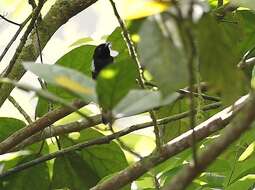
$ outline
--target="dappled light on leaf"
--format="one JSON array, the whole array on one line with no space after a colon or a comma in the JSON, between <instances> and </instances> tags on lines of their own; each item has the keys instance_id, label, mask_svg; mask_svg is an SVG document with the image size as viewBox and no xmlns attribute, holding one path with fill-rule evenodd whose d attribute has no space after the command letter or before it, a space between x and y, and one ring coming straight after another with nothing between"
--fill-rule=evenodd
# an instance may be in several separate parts
<instances>
[{"instance_id":1,"label":"dappled light on leaf","mask_svg":"<svg viewBox=\"0 0 255 190\"><path fill-rule=\"evenodd\" d=\"M80 84L75 81L71 80L73 79L68 78L65 76L57 76L55 79L55 80L58 85L68 89L72 91L86 94L92 94L93 92L93 90L80 85Z\"/></svg>"}]
</instances>

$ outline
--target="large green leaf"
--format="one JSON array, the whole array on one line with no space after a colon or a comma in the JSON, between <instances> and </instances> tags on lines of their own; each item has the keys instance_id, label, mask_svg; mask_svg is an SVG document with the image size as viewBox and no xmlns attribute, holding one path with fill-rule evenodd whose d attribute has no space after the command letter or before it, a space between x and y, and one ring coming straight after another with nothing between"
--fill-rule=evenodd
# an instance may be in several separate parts
<instances>
[{"instance_id":1,"label":"large green leaf","mask_svg":"<svg viewBox=\"0 0 255 190\"><path fill-rule=\"evenodd\" d=\"M243 33L241 24L237 23L218 22L215 17L214 17L207 13L200 21L197 26L197 35L196 33L200 63L200 67L202 79L210 82L216 86L216 90L220 90L222 92L223 96L225 102L229 103L236 99L241 94L245 92L245 87L248 86L244 76L242 72L237 68L237 64L241 57L241 53L238 47L242 41L242 37ZM238 22L234 16L230 15L225 18L234 22Z\"/></svg>"},{"instance_id":2,"label":"large green leaf","mask_svg":"<svg viewBox=\"0 0 255 190\"><path fill-rule=\"evenodd\" d=\"M149 71L152 74L164 96L167 96L172 93L179 88L184 87L187 83L187 66L185 57L183 49L175 44L170 38L166 32L162 28L161 23L157 22L154 18L148 18L143 24L140 30L139 35L141 40L138 44L139 55L141 62Z\"/></svg>"},{"instance_id":3,"label":"large green leaf","mask_svg":"<svg viewBox=\"0 0 255 190\"><path fill-rule=\"evenodd\" d=\"M74 70L60 66L56 65L36 64L26 62L28 63L23 63L24 67L28 70L32 72L45 80L49 83L63 88L75 94L76 94L86 102L88 102L92 101L96 102L95 85L94 81L88 77Z\"/></svg>"},{"instance_id":4,"label":"large green leaf","mask_svg":"<svg viewBox=\"0 0 255 190\"><path fill-rule=\"evenodd\" d=\"M69 188L74 190L78 190L82 189L87 190L96 185L99 180L98 176L88 165L82 158L81 156L76 153L70 153L62 157L58 158L54 161L53 172L52 184L52 188L56 189Z\"/></svg>"},{"instance_id":5,"label":"large green leaf","mask_svg":"<svg viewBox=\"0 0 255 190\"><path fill-rule=\"evenodd\" d=\"M91 77L91 69L92 57L95 47L96 46L88 45L84 45L79 47L75 48L61 57L55 64L70 68L80 72L90 77ZM47 90L67 100L73 100L75 97L71 94L65 90L56 86L54 86L48 83ZM48 103L47 101L41 98L40 97L36 108L36 115L37 117L41 117L43 115L47 112L49 108ZM54 107L58 105L56 103Z\"/></svg>"},{"instance_id":6,"label":"large green leaf","mask_svg":"<svg viewBox=\"0 0 255 190\"><path fill-rule=\"evenodd\" d=\"M98 178L101 179L107 176L117 172L123 169L128 166L128 164L124 154L120 147L114 142L112 142L108 144L97 145L83 149L81 151L81 158L85 164L89 167ZM73 138L73 139L65 137L61 137L60 140L62 147L70 146L79 143L83 142L97 138L103 137L103 135L95 130L93 129L88 129L84 131L80 131L79 138Z\"/></svg>"},{"instance_id":7,"label":"large green leaf","mask_svg":"<svg viewBox=\"0 0 255 190\"><path fill-rule=\"evenodd\" d=\"M13 133L22 128L26 126L26 124L22 121L14 118L10 118L0 117L0 141L2 141Z\"/></svg>"},{"instance_id":8,"label":"large green leaf","mask_svg":"<svg viewBox=\"0 0 255 190\"><path fill-rule=\"evenodd\" d=\"M82 152L83 158L98 175L102 178L113 173L115 173L123 169L128 166L128 164L124 154L120 147L114 142L111 142L111 143L103 145L98 145L84 149ZM81 132L81 135L79 141L83 141L96 138L102 137L103 135L98 132L90 129L83 132Z\"/></svg>"},{"instance_id":9,"label":"large green leaf","mask_svg":"<svg viewBox=\"0 0 255 190\"><path fill-rule=\"evenodd\" d=\"M33 189L44 190L48 190L49 188L50 183L49 170L46 163L44 162L40 164L32 167L20 172L1 179L1 182L4 182L4 190L28 190ZM28 156L19 163L22 163L27 162L32 160L35 159L35 156Z\"/></svg>"},{"instance_id":10,"label":"large green leaf","mask_svg":"<svg viewBox=\"0 0 255 190\"><path fill-rule=\"evenodd\" d=\"M161 93L157 91L145 90L131 90L117 105L113 110L114 116L115 114L118 119L118 117L129 116L144 112L157 107L169 104L176 100L179 96L178 93L174 93L164 100L161 96Z\"/></svg>"},{"instance_id":11,"label":"large green leaf","mask_svg":"<svg viewBox=\"0 0 255 190\"><path fill-rule=\"evenodd\" d=\"M118 28L108 37L107 41L111 42L113 50L118 51L118 56L114 58L114 63L108 66L108 67L101 71L97 79L97 92L99 104L105 109L110 110L127 94L129 90L135 87L137 74L136 66L129 55L127 47L123 38L121 32L120 28Z\"/></svg>"}]
</instances>

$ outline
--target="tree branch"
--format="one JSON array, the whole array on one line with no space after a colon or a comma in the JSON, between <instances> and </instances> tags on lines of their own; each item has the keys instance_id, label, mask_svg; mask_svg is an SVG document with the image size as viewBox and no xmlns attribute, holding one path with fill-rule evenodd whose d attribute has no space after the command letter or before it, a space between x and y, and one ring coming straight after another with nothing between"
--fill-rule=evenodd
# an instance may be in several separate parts
<instances>
[{"instance_id":1,"label":"tree branch","mask_svg":"<svg viewBox=\"0 0 255 190\"><path fill-rule=\"evenodd\" d=\"M62 107L64 108L59 108L55 110L49 112L39 119L34 122L30 124L26 127L19 130L15 132L7 138L0 143L0 154L3 154L7 152L20 143L27 138L38 132L51 125L55 122L73 112L73 109L66 107ZM78 109L86 105L84 102L77 100L72 103L73 107L77 108Z\"/></svg>"}]
</instances>

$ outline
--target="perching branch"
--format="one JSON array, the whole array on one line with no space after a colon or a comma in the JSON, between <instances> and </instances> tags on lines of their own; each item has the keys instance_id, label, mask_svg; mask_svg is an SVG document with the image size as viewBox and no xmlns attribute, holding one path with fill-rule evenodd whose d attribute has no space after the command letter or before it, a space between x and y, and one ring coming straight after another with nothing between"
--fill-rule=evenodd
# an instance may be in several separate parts
<instances>
[{"instance_id":1,"label":"perching branch","mask_svg":"<svg viewBox=\"0 0 255 190\"><path fill-rule=\"evenodd\" d=\"M232 123L234 123L228 128L227 128L225 132L210 145L208 147L198 158L198 162L195 168L192 164L187 166L180 171L164 189L165 190L183 190L200 174L223 152L226 148L239 138L242 134L248 130L255 119L255 113L254 109L255 105L255 99L254 95L251 96L245 108L242 112L241 116L237 117Z\"/></svg>"}]
</instances>

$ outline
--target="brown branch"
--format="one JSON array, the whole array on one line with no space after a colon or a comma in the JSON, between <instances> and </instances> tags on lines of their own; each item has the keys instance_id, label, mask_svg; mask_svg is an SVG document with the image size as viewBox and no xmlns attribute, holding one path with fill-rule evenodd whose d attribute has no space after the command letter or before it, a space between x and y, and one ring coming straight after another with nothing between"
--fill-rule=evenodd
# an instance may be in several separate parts
<instances>
[{"instance_id":1,"label":"brown branch","mask_svg":"<svg viewBox=\"0 0 255 190\"><path fill-rule=\"evenodd\" d=\"M42 21L38 23L38 31L41 42L42 49L47 43L55 32L72 17L85 9L97 1L98 0L67 0L69 1L63 0L56 0L55 4L52 6L46 15L42 20ZM24 61L34 61L38 58L39 53L37 45L37 39L35 35L35 31L34 29L28 39L30 43L26 43L18 57L15 63L13 68L10 73L7 77L10 79L18 81L25 74L25 70L21 64ZM0 87L0 107L8 97L14 87L9 84L2 84Z\"/></svg>"},{"instance_id":2,"label":"brown branch","mask_svg":"<svg viewBox=\"0 0 255 190\"><path fill-rule=\"evenodd\" d=\"M152 168L158 165L173 156L185 150L186 149L191 147L192 136L192 132L193 131L189 130L178 137L172 140L162 147L160 152L155 152L125 169L120 172L114 176L104 181L90 190L109 190L107 189L115 190L119 189L124 186L143 175ZM219 130L225 127L242 108L247 101L247 96L237 101L234 106L231 106L225 109L194 128L196 136L197 141L201 140Z\"/></svg>"},{"instance_id":3,"label":"brown branch","mask_svg":"<svg viewBox=\"0 0 255 190\"><path fill-rule=\"evenodd\" d=\"M138 124L112 134L104 137L81 143L75 145L61 150L48 155L44 156L41 157L31 161L20 165L5 172L1 174L0 173L0 178L13 174L33 166L54 158L61 156L65 154L76 150L80 150L86 147L88 147L94 145L106 144L113 140L137 130L143 129L154 125L154 123L152 122L145 122L147 123ZM69 132L74 131L70 128L73 127L70 125L76 125L76 129L80 130L81 129L85 129L91 126L93 126L93 124L87 122L88 121L85 121L77 123L77 122L64 126L60 126L55 129L55 134L56 136L56 132L59 128L59 132L64 132L64 134L67 130ZM177 115L158 120L158 124L160 125L168 123L188 116L187 113L181 115ZM216 105L209 105L203 108L206 110L211 109L214 109ZM101 117L102 116L98 115L94 118L95 123L94 124L98 124L98 118L100 121ZM61 129L61 127L65 127L67 129ZM48 137L52 136L52 134L49 136Z\"/></svg>"},{"instance_id":4,"label":"brown branch","mask_svg":"<svg viewBox=\"0 0 255 190\"><path fill-rule=\"evenodd\" d=\"M198 162L196 166L192 165L189 165L182 169L172 180L164 189L167 190L183 190L200 174L222 153L225 149L235 141L245 132L250 129L250 125L252 124L255 119L255 113L254 109L255 105L255 98L253 95L250 99L242 112L241 116L236 118L231 126L227 128L225 132L210 145L198 158Z\"/></svg>"},{"instance_id":5,"label":"brown branch","mask_svg":"<svg viewBox=\"0 0 255 190\"><path fill-rule=\"evenodd\" d=\"M77 132L91 127L97 125L101 123L101 114L93 116L90 117L92 121L92 122L85 119L83 121L77 122L79 121L69 123L64 125L56 126L49 128L45 129L42 133L40 132L26 139L15 147L10 151L16 151L20 150L25 147L32 144L42 140L56 136L57 136L70 133L73 132Z\"/></svg>"},{"instance_id":6,"label":"brown branch","mask_svg":"<svg viewBox=\"0 0 255 190\"><path fill-rule=\"evenodd\" d=\"M20 143L27 138L38 132L51 125L55 122L73 112L73 109L65 107L61 108L59 108L55 110L49 112L39 119L34 122L30 124L25 128L23 128L15 132L7 138L0 143L0 154L3 154L7 152ZM77 100L73 102L72 106L78 109L84 106L85 104L86 103Z\"/></svg>"},{"instance_id":7,"label":"brown branch","mask_svg":"<svg viewBox=\"0 0 255 190\"><path fill-rule=\"evenodd\" d=\"M30 125L32 122L33 122L31 118L30 117L26 112L19 104L12 96L9 96L8 99L13 105L23 116Z\"/></svg>"}]
</instances>

